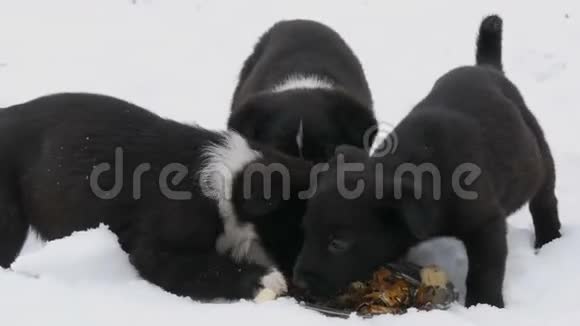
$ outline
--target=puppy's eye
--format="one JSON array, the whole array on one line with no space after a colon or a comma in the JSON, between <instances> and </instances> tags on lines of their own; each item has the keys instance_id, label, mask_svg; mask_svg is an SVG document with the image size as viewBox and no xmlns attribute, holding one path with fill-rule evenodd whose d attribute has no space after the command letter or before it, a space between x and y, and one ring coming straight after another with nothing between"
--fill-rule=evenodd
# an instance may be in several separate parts
<instances>
[{"instance_id":1,"label":"puppy's eye","mask_svg":"<svg viewBox=\"0 0 580 326\"><path fill-rule=\"evenodd\" d=\"M343 239L335 238L333 240L332 238L328 246L328 250L332 253L334 254L338 254L343 252L350 248L351 244L349 241Z\"/></svg>"}]
</instances>

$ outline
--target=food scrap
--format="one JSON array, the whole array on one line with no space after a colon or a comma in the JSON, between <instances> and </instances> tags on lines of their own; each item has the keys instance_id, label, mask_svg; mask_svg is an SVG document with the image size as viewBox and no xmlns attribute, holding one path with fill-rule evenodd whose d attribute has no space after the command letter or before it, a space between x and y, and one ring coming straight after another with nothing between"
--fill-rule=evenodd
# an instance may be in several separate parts
<instances>
[{"instance_id":1,"label":"food scrap","mask_svg":"<svg viewBox=\"0 0 580 326\"><path fill-rule=\"evenodd\" d=\"M327 302L313 302L315 309L324 313L343 311L346 317L352 312L365 316L370 316L382 314L403 314L410 308L415 308L421 310L446 309L451 303L457 299L457 295L445 272L441 269L435 266L420 267L412 264L391 264L380 268L374 272L371 279L367 281L358 281L353 283L341 294L336 298Z\"/></svg>"}]
</instances>

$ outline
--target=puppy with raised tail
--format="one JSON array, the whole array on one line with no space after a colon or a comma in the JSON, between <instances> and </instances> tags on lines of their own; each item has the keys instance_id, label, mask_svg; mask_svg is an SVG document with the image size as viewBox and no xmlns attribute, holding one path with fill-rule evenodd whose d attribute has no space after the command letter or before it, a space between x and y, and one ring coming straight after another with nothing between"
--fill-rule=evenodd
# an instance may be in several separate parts
<instances>
[{"instance_id":1,"label":"puppy with raised tail","mask_svg":"<svg viewBox=\"0 0 580 326\"><path fill-rule=\"evenodd\" d=\"M506 218L527 202L534 222L537 248L559 237L560 224L555 193L555 173L553 160L542 130L517 89L502 72L501 53L502 20L496 16L489 16L481 23L477 45L476 65L453 69L440 78L429 93L393 130L399 142L396 152L382 157L369 157L368 153L353 147L341 147L331 165L331 170L320 177L318 191L310 201L304 218L305 242L295 268L295 283L318 297L332 295L353 280L362 279L381 264L402 257L410 247L423 240L440 236L453 236L464 242L469 262L468 268L466 306L484 303L500 307L504 306L502 291L507 253ZM344 162L359 163L363 169L347 167Z\"/></svg>"}]
</instances>

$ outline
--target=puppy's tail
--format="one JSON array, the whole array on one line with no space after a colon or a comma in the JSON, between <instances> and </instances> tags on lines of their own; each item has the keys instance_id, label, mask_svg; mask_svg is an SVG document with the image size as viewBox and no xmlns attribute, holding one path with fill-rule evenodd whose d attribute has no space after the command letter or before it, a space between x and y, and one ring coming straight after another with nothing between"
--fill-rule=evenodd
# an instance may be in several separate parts
<instances>
[{"instance_id":1,"label":"puppy's tail","mask_svg":"<svg viewBox=\"0 0 580 326\"><path fill-rule=\"evenodd\" d=\"M480 26L478 39L477 40L477 44L476 61L477 65L485 65L490 66L498 70L502 71L502 27L503 23L501 18L496 15L490 15L483 20Z\"/></svg>"}]
</instances>

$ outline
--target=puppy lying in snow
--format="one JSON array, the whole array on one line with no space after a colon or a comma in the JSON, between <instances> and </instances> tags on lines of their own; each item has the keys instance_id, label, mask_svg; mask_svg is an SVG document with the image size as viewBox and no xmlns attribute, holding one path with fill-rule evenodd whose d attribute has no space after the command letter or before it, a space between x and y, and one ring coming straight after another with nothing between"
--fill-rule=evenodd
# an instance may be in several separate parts
<instances>
[{"instance_id":1,"label":"puppy lying in snow","mask_svg":"<svg viewBox=\"0 0 580 326\"><path fill-rule=\"evenodd\" d=\"M334 30L317 22L305 20L293 20L276 23L262 36L251 54L244 63L232 101L232 112L227 126L236 130L249 139L269 145L288 154L317 162L326 162L333 154L336 147L345 143L362 148L366 137L370 147L376 122L372 108L372 97L362 67L357 57L341 37Z\"/></svg>"},{"instance_id":2,"label":"puppy lying in snow","mask_svg":"<svg viewBox=\"0 0 580 326\"><path fill-rule=\"evenodd\" d=\"M501 18L491 15L482 22L477 45L477 65L454 69L440 78L429 93L393 130L399 142L396 152L382 157L369 157L364 151L351 147L340 148L329 172L320 177L318 191L310 201L304 218L305 241L295 269L295 283L318 297L331 295L351 281L365 278L376 266L398 258L419 241L438 236L453 236L463 241L466 248L469 262L468 268L466 306L483 303L504 307L502 289L507 251L506 234L506 218L528 201L535 228L537 248L559 237L560 225L554 191L555 179L554 163L542 131L517 89L503 74L501 60ZM347 167L343 160L350 162L363 162L362 166Z\"/></svg>"},{"instance_id":3,"label":"puppy lying in snow","mask_svg":"<svg viewBox=\"0 0 580 326\"><path fill-rule=\"evenodd\" d=\"M129 255L130 261L144 278L170 292L201 300L251 298L263 299L265 295L279 295L286 291L286 282L278 266L288 273L299 250L297 216L292 214L305 208L292 194L305 188L310 164L247 142L235 132L214 132L164 119L130 103L104 96L84 94L60 94L48 96L0 110L0 267L8 268L19 252L31 225L46 241L66 236L72 232L106 224L117 234L122 247ZM263 177L258 173L244 173L253 164L268 164L274 162L281 163L288 167L291 186L287 200L282 201L280 179ZM252 191L245 195L246 180L266 178L273 191L269 200L253 199Z\"/></svg>"}]
</instances>

